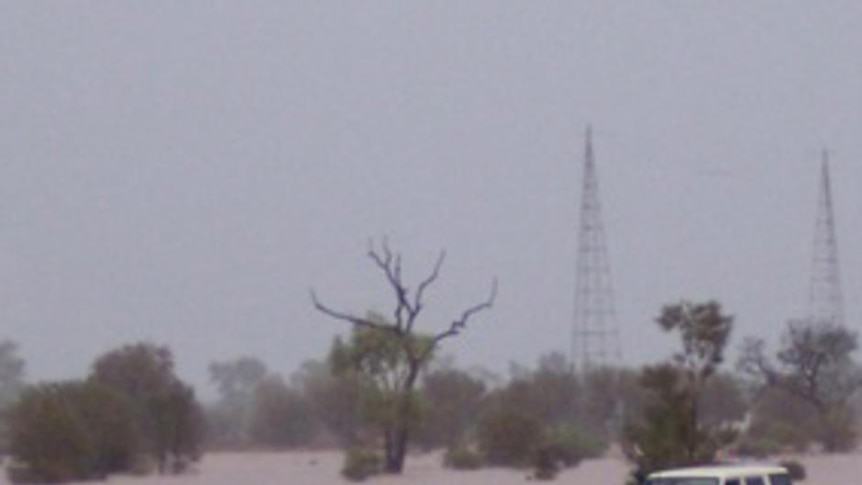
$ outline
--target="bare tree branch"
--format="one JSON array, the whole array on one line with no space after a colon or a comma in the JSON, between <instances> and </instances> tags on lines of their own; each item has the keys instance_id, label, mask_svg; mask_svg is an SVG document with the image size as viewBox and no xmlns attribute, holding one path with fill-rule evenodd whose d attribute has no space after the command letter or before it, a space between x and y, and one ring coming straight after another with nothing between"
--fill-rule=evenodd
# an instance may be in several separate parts
<instances>
[{"instance_id":1,"label":"bare tree branch","mask_svg":"<svg viewBox=\"0 0 862 485\"><path fill-rule=\"evenodd\" d=\"M440 270L444 262L446 255L446 251L442 250L439 255L432 272L425 280L421 282L417 289L413 304L410 310L410 317L407 324L408 331L411 329L416 319L422 308L422 300L425 290L438 278Z\"/></svg>"},{"instance_id":2,"label":"bare tree branch","mask_svg":"<svg viewBox=\"0 0 862 485\"><path fill-rule=\"evenodd\" d=\"M325 314L333 318L351 323L355 326L373 328L393 333L397 335L401 334L400 329L391 325L380 324L366 318L362 318L349 314L333 310L319 301L313 289L310 292L312 301L316 309Z\"/></svg>"},{"instance_id":3,"label":"bare tree branch","mask_svg":"<svg viewBox=\"0 0 862 485\"><path fill-rule=\"evenodd\" d=\"M422 356L423 359L427 357L442 340L458 335L461 330L465 328L470 318L477 313L491 308L495 301L498 289L497 279L495 278L492 283L492 288L488 298L484 301L465 310L458 319L453 321L448 329L435 335L432 339L431 343Z\"/></svg>"},{"instance_id":4,"label":"bare tree branch","mask_svg":"<svg viewBox=\"0 0 862 485\"><path fill-rule=\"evenodd\" d=\"M396 299L396 307L393 313L395 327L396 326L401 329L405 329L404 314L406 311L409 319L413 312L408 297L408 290L401 280L401 259L400 255L393 255L385 238L382 244L382 256L372 245L369 249L368 256L384 274L390 286L395 293Z\"/></svg>"}]
</instances>

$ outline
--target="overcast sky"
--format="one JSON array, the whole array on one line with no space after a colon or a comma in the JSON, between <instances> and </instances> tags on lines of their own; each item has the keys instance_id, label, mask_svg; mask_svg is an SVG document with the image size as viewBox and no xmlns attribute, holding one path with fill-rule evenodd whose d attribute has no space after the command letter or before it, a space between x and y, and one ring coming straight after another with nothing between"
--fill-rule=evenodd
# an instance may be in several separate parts
<instances>
[{"instance_id":1,"label":"overcast sky","mask_svg":"<svg viewBox=\"0 0 862 485\"><path fill-rule=\"evenodd\" d=\"M0 2L0 336L18 341L33 380L83 376L96 355L124 343L147 339L173 348L183 377L202 385L208 363L252 354L287 376L305 359L323 357L333 337L347 327L312 310L308 290L312 286L329 305L352 312L391 311L391 296L381 275L365 257L369 239L387 238L403 255L407 279L424 278L443 247L449 252L440 280L428 293L424 330L441 329L464 308L486 297L493 277L499 278L498 303L445 348L464 366L481 365L503 373L511 360L532 364L543 353L569 350L584 131L592 123L606 232L625 362L634 365L665 358L676 344L653 323L661 305L683 299L717 299L736 320L734 347L747 334L776 341L787 319L806 312L821 148L831 150L838 237L848 323L858 330L862 284L862 221L857 217L862 200L862 3L855 1L797 1L505 2L499 0L463 2Z\"/></svg>"}]
</instances>

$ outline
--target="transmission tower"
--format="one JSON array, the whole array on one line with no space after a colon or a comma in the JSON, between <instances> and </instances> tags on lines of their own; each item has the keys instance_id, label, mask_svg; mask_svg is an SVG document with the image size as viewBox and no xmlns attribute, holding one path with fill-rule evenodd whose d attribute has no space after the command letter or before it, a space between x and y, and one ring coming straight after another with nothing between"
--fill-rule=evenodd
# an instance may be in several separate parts
<instances>
[{"instance_id":1,"label":"transmission tower","mask_svg":"<svg viewBox=\"0 0 862 485\"><path fill-rule=\"evenodd\" d=\"M586 141L577 257L576 280L571 357L571 365L583 371L596 367L618 365L621 359L620 339L616 324L613 294L611 282L610 268L601 214L591 128L587 127Z\"/></svg>"},{"instance_id":2,"label":"transmission tower","mask_svg":"<svg viewBox=\"0 0 862 485\"><path fill-rule=\"evenodd\" d=\"M822 156L821 177L813 249L813 256L809 298L809 320L816 323L836 325L840 326L844 324L843 301L840 279L840 274L830 178L828 153L824 150Z\"/></svg>"}]
</instances>

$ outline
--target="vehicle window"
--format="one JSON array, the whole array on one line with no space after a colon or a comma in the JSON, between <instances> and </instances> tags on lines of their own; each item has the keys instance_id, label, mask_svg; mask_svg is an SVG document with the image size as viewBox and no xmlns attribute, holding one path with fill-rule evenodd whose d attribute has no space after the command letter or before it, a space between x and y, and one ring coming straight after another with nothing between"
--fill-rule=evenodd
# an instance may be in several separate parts
<instances>
[{"instance_id":1,"label":"vehicle window","mask_svg":"<svg viewBox=\"0 0 862 485\"><path fill-rule=\"evenodd\" d=\"M780 473L778 474L769 474L770 485L792 485L789 475Z\"/></svg>"},{"instance_id":2,"label":"vehicle window","mask_svg":"<svg viewBox=\"0 0 862 485\"><path fill-rule=\"evenodd\" d=\"M692 477L676 477L672 478L655 478L647 480L646 485L719 485L719 480L716 478Z\"/></svg>"},{"instance_id":3,"label":"vehicle window","mask_svg":"<svg viewBox=\"0 0 862 485\"><path fill-rule=\"evenodd\" d=\"M724 485L741 485L741 483L740 479L736 478L731 478L733 479L726 479L724 483Z\"/></svg>"},{"instance_id":4,"label":"vehicle window","mask_svg":"<svg viewBox=\"0 0 862 485\"><path fill-rule=\"evenodd\" d=\"M745 485L765 485L765 482L762 476L751 476L749 477L745 477Z\"/></svg>"}]
</instances>

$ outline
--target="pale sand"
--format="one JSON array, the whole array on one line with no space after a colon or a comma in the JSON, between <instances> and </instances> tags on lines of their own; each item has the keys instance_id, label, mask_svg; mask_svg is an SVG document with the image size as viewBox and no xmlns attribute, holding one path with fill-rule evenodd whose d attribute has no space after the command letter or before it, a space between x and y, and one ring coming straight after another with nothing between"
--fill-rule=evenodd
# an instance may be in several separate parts
<instances>
[{"instance_id":1,"label":"pale sand","mask_svg":"<svg viewBox=\"0 0 862 485\"><path fill-rule=\"evenodd\" d=\"M281 453L258 452L254 453L212 453L207 455L196 473L172 477L112 477L105 482L114 485L153 485L158 484L175 485L200 484L215 485L332 485L349 483L339 475L343 455L336 452L297 452ZM485 469L478 471L453 471L440 467L440 454L410 456L405 472L402 476L385 476L371 479L364 483L391 485L395 484L416 485L436 484L457 485L508 485L528 483L526 472L503 469ZM862 454L809 456L799 457L808 470L809 478L802 483L806 485L862 485ZM597 485L623 485L628 472L628 466L622 459L607 458L585 461L579 466L561 473L555 481L542 483ZM0 483L9 484L3 475Z\"/></svg>"}]
</instances>

